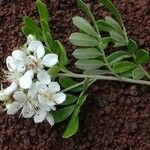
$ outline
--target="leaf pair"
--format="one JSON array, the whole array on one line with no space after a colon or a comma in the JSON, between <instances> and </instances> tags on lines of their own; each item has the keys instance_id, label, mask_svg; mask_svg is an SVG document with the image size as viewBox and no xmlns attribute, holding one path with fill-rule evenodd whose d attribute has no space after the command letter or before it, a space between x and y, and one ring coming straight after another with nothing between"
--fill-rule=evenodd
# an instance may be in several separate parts
<instances>
[{"instance_id":1,"label":"leaf pair","mask_svg":"<svg viewBox=\"0 0 150 150\"><path fill-rule=\"evenodd\" d=\"M22 30L25 35L27 35L32 34L36 36L36 38L43 41L43 37L42 37L43 35L41 34L43 34L41 29L34 21L34 20L29 17L25 16L27 17L24 17L24 25L25 25ZM49 28L48 24L49 20L49 13L45 5L39 0L37 0L36 4L40 17L41 22L42 20L41 27L42 25L42 29L46 27L45 26L44 24L47 24L47 28Z\"/></svg>"},{"instance_id":2,"label":"leaf pair","mask_svg":"<svg viewBox=\"0 0 150 150\"><path fill-rule=\"evenodd\" d=\"M130 39L129 42L128 47L128 51L132 54L134 55L135 62L138 64L145 64L149 59L149 54L146 50L142 49L139 49L137 44L134 40Z\"/></svg>"},{"instance_id":3,"label":"leaf pair","mask_svg":"<svg viewBox=\"0 0 150 150\"><path fill-rule=\"evenodd\" d=\"M109 17L105 17L105 20L99 20L98 19L97 24L99 31L109 32L110 36L113 40L115 44L116 47L125 46L126 44L126 40L124 34L124 32L123 32L121 27L118 22L113 19L114 18Z\"/></svg>"}]
</instances>

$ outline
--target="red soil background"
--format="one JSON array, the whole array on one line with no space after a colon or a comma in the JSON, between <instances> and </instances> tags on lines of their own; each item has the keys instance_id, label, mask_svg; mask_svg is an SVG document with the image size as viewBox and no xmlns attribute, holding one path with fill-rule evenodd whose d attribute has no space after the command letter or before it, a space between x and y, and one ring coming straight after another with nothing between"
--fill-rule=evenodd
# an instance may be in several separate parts
<instances>
[{"instance_id":1,"label":"red soil background","mask_svg":"<svg viewBox=\"0 0 150 150\"><path fill-rule=\"evenodd\" d=\"M0 150L61 150L129 150L150 150L150 95L148 87L116 82L110 82L102 81L97 83L90 88L87 102L82 108L80 116L80 127L78 133L70 139L63 139L61 138L67 122L57 125L53 128L50 127L48 123L44 122L40 124L34 124L32 119L28 119L18 118L18 116L8 116L3 110L3 105L0 106ZM37 20L38 18L38 14L35 7L35 0L0 0L0 68L5 69L5 59L12 51L16 47L26 41L21 31L23 16L31 16ZM114 4L118 7L123 16L124 22L129 36L138 41L141 47L150 52L150 0L113 0ZM49 10L52 12L53 16L51 21L52 29L55 38L59 39L65 46L68 52L71 66L73 61L71 54L73 50L72 45L68 42L68 38L71 33L76 30L72 23L71 18L76 15L80 15L84 16L78 8L73 0L45 0ZM97 19L109 14L98 4L98 0L86 0ZM146 68L150 69L149 63ZM1 78L3 74L1 70Z\"/></svg>"}]
</instances>

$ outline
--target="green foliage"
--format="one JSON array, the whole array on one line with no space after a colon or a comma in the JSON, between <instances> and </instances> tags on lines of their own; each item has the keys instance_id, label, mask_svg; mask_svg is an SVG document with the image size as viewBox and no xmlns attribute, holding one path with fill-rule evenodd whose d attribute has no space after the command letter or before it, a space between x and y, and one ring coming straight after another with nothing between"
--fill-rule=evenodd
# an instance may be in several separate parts
<instances>
[{"instance_id":1,"label":"green foliage","mask_svg":"<svg viewBox=\"0 0 150 150\"><path fill-rule=\"evenodd\" d=\"M87 59L96 58L100 56L102 54L95 48L81 48L77 49L73 52L73 56L77 59Z\"/></svg>"},{"instance_id":2,"label":"green foliage","mask_svg":"<svg viewBox=\"0 0 150 150\"><path fill-rule=\"evenodd\" d=\"M74 115L72 115L67 128L63 136L63 138L68 138L75 134L77 131L79 127L79 120L78 116L73 114Z\"/></svg>"},{"instance_id":3,"label":"green foliage","mask_svg":"<svg viewBox=\"0 0 150 150\"><path fill-rule=\"evenodd\" d=\"M89 17L95 26L96 26L96 22L94 17L88 6L82 1L84 0L76 0L77 5L78 5L83 12Z\"/></svg>"},{"instance_id":4,"label":"green foliage","mask_svg":"<svg viewBox=\"0 0 150 150\"><path fill-rule=\"evenodd\" d=\"M48 24L49 20L49 13L47 8L46 5L39 0L37 0L36 3L37 8L40 16L40 20L45 20Z\"/></svg>"},{"instance_id":5,"label":"green foliage","mask_svg":"<svg viewBox=\"0 0 150 150\"><path fill-rule=\"evenodd\" d=\"M53 77L57 77L58 74L60 70L60 67L55 65L56 66L51 67L48 71L49 74Z\"/></svg>"},{"instance_id":6,"label":"green foliage","mask_svg":"<svg viewBox=\"0 0 150 150\"><path fill-rule=\"evenodd\" d=\"M142 71L144 70L139 67L138 67L134 69L132 73L132 75L133 79L138 80L139 80L145 76L144 72Z\"/></svg>"},{"instance_id":7,"label":"green foliage","mask_svg":"<svg viewBox=\"0 0 150 150\"><path fill-rule=\"evenodd\" d=\"M134 63L130 61L122 61L117 63L113 66L113 70L114 69L116 73L123 73L127 71L135 68L136 67L138 66Z\"/></svg>"},{"instance_id":8,"label":"green foliage","mask_svg":"<svg viewBox=\"0 0 150 150\"><path fill-rule=\"evenodd\" d=\"M114 6L110 0L99 0L111 13L115 16L118 21L119 21L120 25L122 25L122 21L123 23L122 18L119 12L115 6Z\"/></svg>"},{"instance_id":9,"label":"green foliage","mask_svg":"<svg viewBox=\"0 0 150 150\"><path fill-rule=\"evenodd\" d=\"M33 19L27 16L23 18L24 20L24 27L22 29L23 33L27 36L30 34L32 34L36 36L36 38L41 39L39 40L43 40L42 36L42 32L40 28L33 20Z\"/></svg>"},{"instance_id":10,"label":"green foliage","mask_svg":"<svg viewBox=\"0 0 150 150\"><path fill-rule=\"evenodd\" d=\"M78 32L71 34L71 36L69 38L70 42L73 44L77 46L88 47L93 47L98 45L99 44L97 40L93 37L87 34L81 33L76 33Z\"/></svg>"},{"instance_id":11,"label":"green foliage","mask_svg":"<svg viewBox=\"0 0 150 150\"><path fill-rule=\"evenodd\" d=\"M69 77L68 77L63 76L59 78L59 82L62 87L64 88L68 88L72 86L77 84L78 83ZM69 91L72 92L78 92L82 90L84 88L81 86L73 88Z\"/></svg>"},{"instance_id":12,"label":"green foliage","mask_svg":"<svg viewBox=\"0 0 150 150\"><path fill-rule=\"evenodd\" d=\"M79 118L78 118L80 110L86 99L85 93L89 86L98 79L114 79L127 82L138 83L144 83L146 82L140 79L146 78L150 79L150 75L147 73L142 65L148 62L149 58L149 54L146 50L140 49L135 41L131 39L128 40L127 34L120 14L116 7L112 3L110 0L98 0L115 16L115 20L111 17L106 17L102 20L98 20L96 21L88 6L84 2L83 0L76 0L76 2L81 9L89 18L91 22L89 22L85 19L79 16L73 17L73 22L75 26L79 29L79 32L72 33L69 38L71 43L76 46L73 56L78 59L75 64L77 68L83 70L82 75L73 73L64 67L68 64L68 60L65 48L58 40L54 40L51 34L51 30L49 26L49 19L50 21L49 13L46 7L46 5L39 0L37 0L36 4L40 17L40 21L37 23L29 17L24 17L24 26L22 30L25 35L33 34L37 39L42 41L45 47L46 53L54 53L58 55L59 59L59 63L48 70L48 72L53 79L59 80L59 83L63 89L62 92L68 93L67 96L66 101L59 105L58 110L52 113L56 124L67 119L70 119L66 130L62 138L67 138L71 136L77 132L79 127ZM108 53L104 51L111 46L115 52L107 54ZM82 82L78 83L73 77L83 78ZM101 35L102 31L106 33L104 34ZM80 92L79 97L77 94Z\"/></svg>"},{"instance_id":13,"label":"green foliage","mask_svg":"<svg viewBox=\"0 0 150 150\"><path fill-rule=\"evenodd\" d=\"M75 64L77 68L84 70L91 70L91 68L94 69L101 68L99 67L105 66L105 63L101 61L97 60L78 60Z\"/></svg>"},{"instance_id":14,"label":"green foliage","mask_svg":"<svg viewBox=\"0 0 150 150\"><path fill-rule=\"evenodd\" d=\"M70 105L72 106L68 106L60 109L54 112L53 115L55 123L58 123L63 121L69 117L72 113L74 110L76 105Z\"/></svg>"},{"instance_id":15,"label":"green foliage","mask_svg":"<svg viewBox=\"0 0 150 150\"><path fill-rule=\"evenodd\" d=\"M114 64L127 58L131 57L131 56L128 52L124 51L117 51L113 53L108 56L107 59L110 65L114 65Z\"/></svg>"},{"instance_id":16,"label":"green foliage","mask_svg":"<svg viewBox=\"0 0 150 150\"><path fill-rule=\"evenodd\" d=\"M70 94L67 94L67 98L66 99L61 105L69 105L75 103L77 101L78 97L75 96Z\"/></svg>"},{"instance_id":17,"label":"green foliage","mask_svg":"<svg viewBox=\"0 0 150 150\"><path fill-rule=\"evenodd\" d=\"M128 45L128 50L131 54L136 53L136 52L138 49L138 45L137 44L134 40L130 39Z\"/></svg>"},{"instance_id":18,"label":"green foliage","mask_svg":"<svg viewBox=\"0 0 150 150\"><path fill-rule=\"evenodd\" d=\"M73 22L75 26L79 28L79 29L92 36L96 38L98 37L98 36L96 32L93 28L84 18L77 16L73 18Z\"/></svg>"},{"instance_id":19,"label":"green foliage","mask_svg":"<svg viewBox=\"0 0 150 150\"><path fill-rule=\"evenodd\" d=\"M142 49L138 51L137 51L135 55L136 59L136 63L141 64L142 64L146 63L149 59L149 53L146 51Z\"/></svg>"}]
</instances>

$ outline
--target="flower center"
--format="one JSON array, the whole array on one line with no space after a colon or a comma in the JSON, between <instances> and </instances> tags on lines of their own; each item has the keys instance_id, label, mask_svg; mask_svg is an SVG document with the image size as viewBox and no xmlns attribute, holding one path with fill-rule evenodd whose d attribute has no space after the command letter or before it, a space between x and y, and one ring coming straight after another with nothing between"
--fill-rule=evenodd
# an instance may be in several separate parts
<instances>
[{"instance_id":1,"label":"flower center","mask_svg":"<svg viewBox=\"0 0 150 150\"><path fill-rule=\"evenodd\" d=\"M44 66L41 64L41 60L36 60L38 61L32 60L31 62L27 62L26 66L27 64L27 69L30 70L30 69L35 71L36 72L42 69L43 69Z\"/></svg>"},{"instance_id":2,"label":"flower center","mask_svg":"<svg viewBox=\"0 0 150 150\"><path fill-rule=\"evenodd\" d=\"M53 102L54 101L54 97L55 93L51 91L46 91L48 92L43 93L43 96L45 100L49 102Z\"/></svg>"}]
</instances>

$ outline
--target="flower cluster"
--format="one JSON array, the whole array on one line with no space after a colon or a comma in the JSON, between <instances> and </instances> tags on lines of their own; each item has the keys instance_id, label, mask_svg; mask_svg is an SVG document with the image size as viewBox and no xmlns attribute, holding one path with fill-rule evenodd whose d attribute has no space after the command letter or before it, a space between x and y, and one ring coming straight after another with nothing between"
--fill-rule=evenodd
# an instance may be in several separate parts
<instances>
[{"instance_id":1,"label":"flower cluster","mask_svg":"<svg viewBox=\"0 0 150 150\"><path fill-rule=\"evenodd\" d=\"M55 106L65 101L66 95L60 91L60 86L57 82L51 81L51 77L48 73L48 69L58 63L58 56L53 53L45 54L45 49L41 41L36 40L32 34L27 37L27 42L22 49L13 51L11 56L7 56L6 62L8 70L6 73L7 79L11 84L10 86L5 89L2 88L0 92L0 101L4 101L6 105L6 110L8 114L14 114L19 111L21 116L25 118L29 118L33 117L35 124L46 120L52 125L54 124L54 119L50 112L56 110Z\"/></svg>"}]
</instances>

